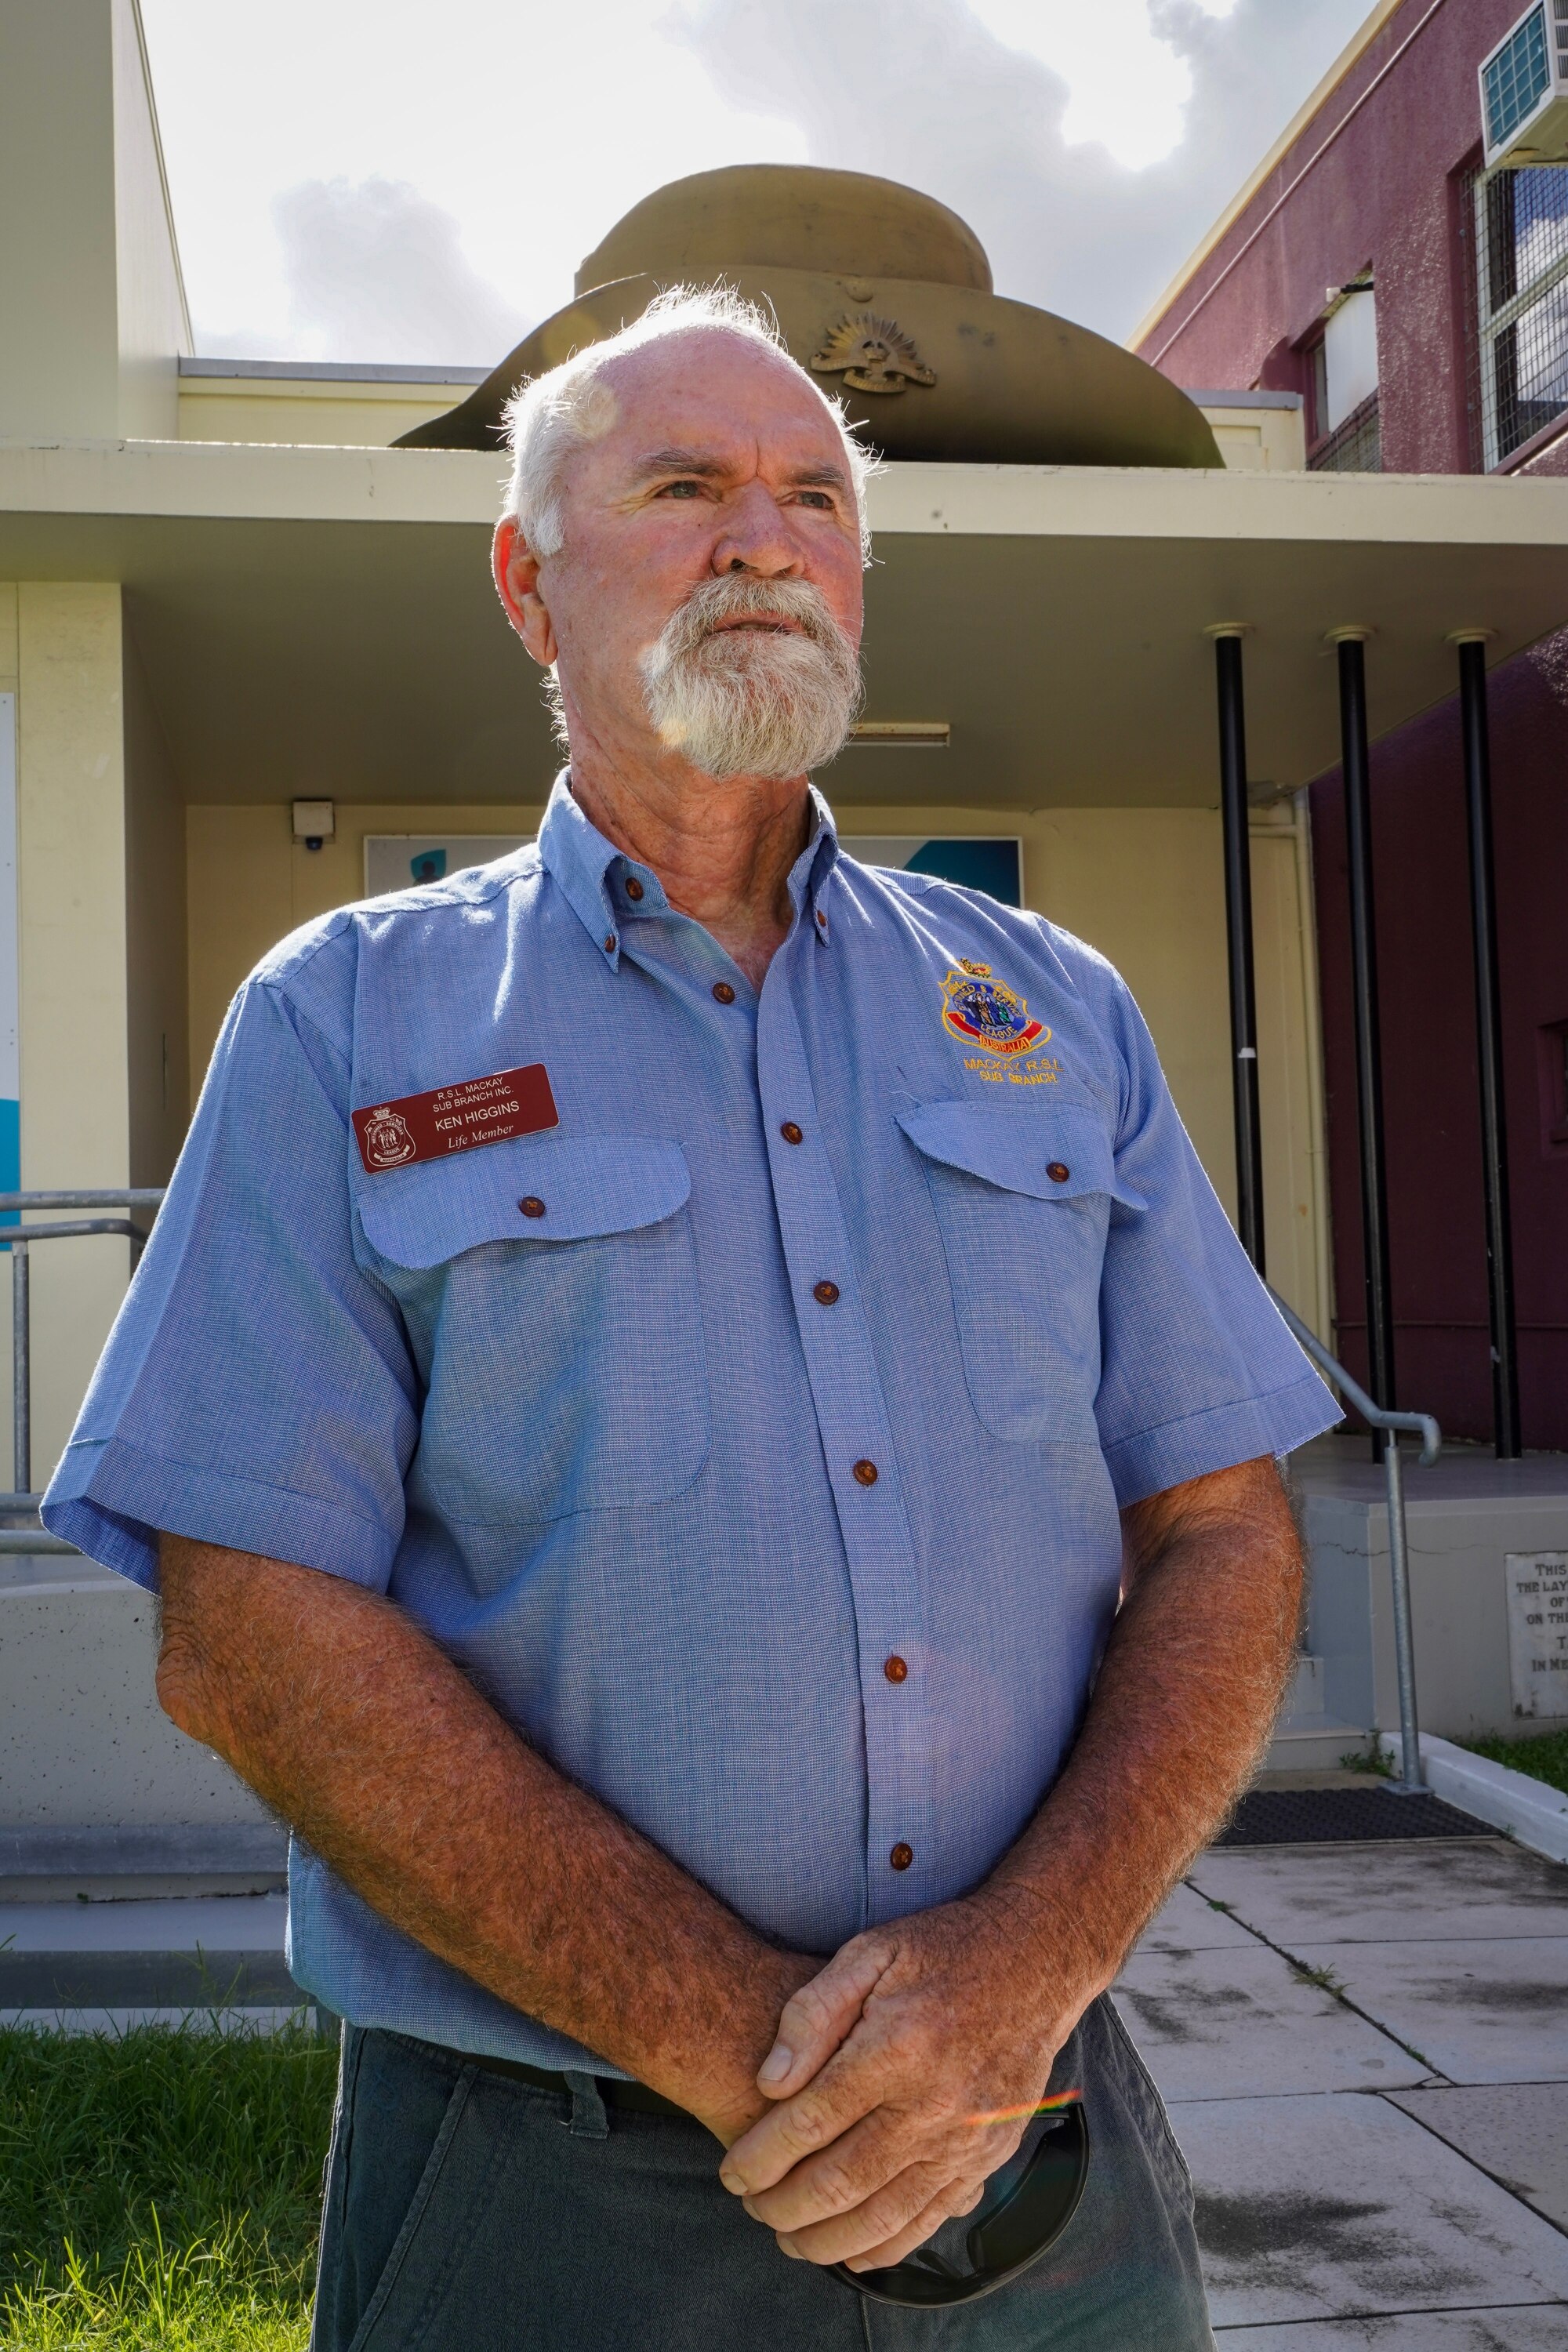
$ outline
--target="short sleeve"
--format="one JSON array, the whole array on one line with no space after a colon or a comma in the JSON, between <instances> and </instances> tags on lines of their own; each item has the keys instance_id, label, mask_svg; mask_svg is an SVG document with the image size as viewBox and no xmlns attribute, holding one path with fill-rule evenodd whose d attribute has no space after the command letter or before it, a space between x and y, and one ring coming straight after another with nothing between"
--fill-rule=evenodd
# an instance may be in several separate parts
<instances>
[{"instance_id":1,"label":"short sleeve","mask_svg":"<svg viewBox=\"0 0 1568 2352\"><path fill-rule=\"evenodd\" d=\"M384 1590L404 1523L403 1479L418 1434L418 1384L396 1307L354 1259L348 1175L347 1069L341 1052L270 982L252 980L237 999L219 1039L193 1125L153 1229L41 1510L46 1528L136 1582L155 1589L157 1530L288 1559Z\"/></svg>"},{"instance_id":2,"label":"short sleeve","mask_svg":"<svg viewBox=\"0 0 1568 2352\"><path fill-rule=\"evenodd\" d=\"M1121 1507L1187 1480L1266 1454L1285 1454L1336 1423L1341 1410L1284 1324L1236 1235L1177 1114L1145 1024L1124 984L1104 967L1108 1021L1127 1076L1115 1151L1118 1172L1143 1209L1113 1202L1101 1286L1101 1381L1096 1409L1102 1448Z\"/></svg>"}]
</instances>

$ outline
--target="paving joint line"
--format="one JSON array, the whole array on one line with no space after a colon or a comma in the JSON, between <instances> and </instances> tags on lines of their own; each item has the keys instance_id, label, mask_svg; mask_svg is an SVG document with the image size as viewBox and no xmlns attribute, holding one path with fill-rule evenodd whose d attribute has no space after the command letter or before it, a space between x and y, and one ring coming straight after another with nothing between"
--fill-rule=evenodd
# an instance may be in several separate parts
<instances>
[{"instance_id":1,"label":"paving joint line","mask_svg":"<svg viewBox=\"0 0 1568 2352\"><path fill-rule=\"evenodd\" d=\"M1531 2302L1489 2303L1472 2305L1422 2305L1389 2309L1385 2307L1336 2311L1315 2317L1307 2316L1294 2320L1253 2321L1212 2324L1214 2334L1258 2334L1283 2326L1334 2326L1344 2321L1393 2319L1405 2316L1439 2317L1537 2310L1568 2309L1568 2301L1559 2297Z\"/></svg>"},{"instance_id":2,"label":"paving joint line","mask_svg":"<svg viewBox=\"0 0 1568 2352\"><path fill-rule=\"evenodd\" d=\"M1405 2114L1443 2146L1459 2157L1525 2210L1545 2222L1562 2236L1568 2239L1568 2226L1522 2196L1513 2185L1468 2151L1459 2147L1421 2116L1400 2107L1397 2111ZM1521 2084L1493 2085L1468 2085L1453 2084L1453 2088L1493 2088L1514 2089L1527 2086ZM1373 2095L1384 2098L1391 2105L1394 2104L1394 2094L1375 2091Z\"/></svg>"},{"instance_id":3,"label":"paving joint line","mask_svg":"<svg viewBox=\"0 0 1568 2352\"><path fill-rule=\"evenodd\" d=\"M1321 1973L1333 1974L1331 1968L1323 1972L1315 1971L1288 1948L1251 1925L1230 1906L1216 1904L1191 1881L1185 1881L1209 1907L1222 1910L1266 1948L1284 1958L1298 1980L1311 1983L1364 2021L1424 2068L1434 2079L1435 2086L1458 2087L1418 2050L1358 2004L1337 1982L1331 1985L1321 1982Z\"/></svg>"},{"instance_id":4,"label":"paving joint line","mask_svg":"<svg viewBox=\"0 0 1568 2352\"><path fill-rule=\"evenodd\" d=\"M1259 1943L1285 1959L1299 1980L1313 1984L1372 2026L1426 2069L1435 2079L1430 2084L1411 2085L1409 2089L1494 2087L1511 2090L1527 2086L1522 2084L1489 2086L1463 2084L1442 2074L1418 2051L1352 2000L1338 1981L1326 1982L1322 1979L1335 1976L1331 1966L1314 1970L1297 1959L1289 1948L1278 1943L1238 1914L1234 1905L1209 1898L1190 1878L1184 1882L1211 1908L1232 1919ZM1568 2228L1523 2197L1510 2182L1408 2110L1402 2107L1396 2109L1500 2189L1525 2211L1548 2224L1560 2235L1568 2238ZM1385 2089L1360 2085L1349 2087L1350 2095L1379 2098L1393 2106L1395 2095ZM1457 2309L1568 2308L1563 2298L1539 2305L1519 2305L1453 2306ZM1363 2317L1415 2315L1414 2312L1385 2314L1354 2312L1331 2315L1333 2319ZM1346 2095L1343 2092L1328 2094L1331 2096ZM1460 1841L1422 1842L1453 1843ZM1297 2095L1323 2095L1316 2094L1301 2094ZM1234 2331L1215 2329L1215 2333Z\"/></svg>"}]
</instances>

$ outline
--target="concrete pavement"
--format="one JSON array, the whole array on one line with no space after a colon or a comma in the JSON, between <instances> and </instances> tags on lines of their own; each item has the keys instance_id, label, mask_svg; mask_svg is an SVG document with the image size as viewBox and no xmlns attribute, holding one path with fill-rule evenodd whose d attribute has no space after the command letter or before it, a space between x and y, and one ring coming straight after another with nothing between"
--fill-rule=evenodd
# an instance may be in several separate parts
<instances>
[{"instance_id":1,"label":"concrete pavement","mask_svg":"<svg viewBox=\"0 0 1568 2352\"><path fill-rule=\"evenodd\" d=\"M1194 2179L1201 2236L1220 2352L1560 2352L1568 2342L1568 1872L1500 1839L1210 1849L1142 1938L1116 1992L1124 2017L1167 2102ZM100 2031L216 2004L218 2022L268 2025L288 2013L281 1896L273 1895L153 1901L0 1903L0 2016Z\"/></svg>"},{"instance_id":2,"label":"concrete pavement","mask_svg":"<svg viewBox=\"0 0 1568 2352\"><path fill-rule=\"evenodd\" d=\"M1117 2000L1163 2093L1194 2176L1205 2269L1221 2352L1542 2352L1568 2344L1568 1872L1500 1839L1210 1850L1147 1933L1118 1987Z\"/></svg>"}]
</instances>

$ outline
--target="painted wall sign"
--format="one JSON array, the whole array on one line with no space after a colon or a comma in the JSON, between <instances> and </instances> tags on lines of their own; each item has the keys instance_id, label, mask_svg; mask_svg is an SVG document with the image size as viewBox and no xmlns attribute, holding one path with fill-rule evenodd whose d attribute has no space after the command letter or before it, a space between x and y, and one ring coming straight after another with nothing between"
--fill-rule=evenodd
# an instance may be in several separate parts
<instances>
[{"instance_id":1,"label":"painted wall sign","mask_svg":"<svg viewBox=\"0 0 1568 2352\"><path fill-rule=\"evenodd\" d=\"M1022 906L1022 842L1017 836L859 836L846 835L840 836L843 850L862 864L928 875L984 892L1011 907Z\"/></svg>"},{"instance_id":2,"label":"painted wall sign","mask_svg":"<svg viewBox=\"0 0 1568 2352\"><path fill-rule=\"evenodd\" d=\"M493 862L525 845L533 835L365 835L364 840L364 885L366 897L378 897L442 879L470 867Z\"/></svg>"},{"instance_id":3,"label":"painted wall sign","mask_svg":"<svg viewBox=\"0 0 1568 2352\"><path fill-rule=\"evenodd\" d=\"M1568 1717L1568 1551L1508 1554L1505 1559L1512 1699L1515 1714L1526 1717Z\"/></svg>"},{"instance_id":4,"label":"painted wall sign","mask_svg":"<svg viewBox=\"0 0 1568 2352\"><path fill-rule=\"evenodd\" d=\"M842 849L863 864L926 874L985 892L1007 906L1022 905L1022 843L1017 836L865 836L841 835ZM534 837L531 835L416 836L368 835L364 840L364 885L367 897L380 896L417 886L506 856Z\"/></svg>"}]
</instances>

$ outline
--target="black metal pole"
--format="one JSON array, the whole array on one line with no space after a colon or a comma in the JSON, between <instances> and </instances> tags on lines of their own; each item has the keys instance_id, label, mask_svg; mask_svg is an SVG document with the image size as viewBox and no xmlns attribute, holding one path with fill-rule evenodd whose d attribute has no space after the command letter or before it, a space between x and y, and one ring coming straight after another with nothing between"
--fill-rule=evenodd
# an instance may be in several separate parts
<instances>
[{"instance_id":1,"label":"black metal pole","mask_svg":"<svg viewBox=\"0 0 1568 2352\"><path fill-rule=\"evenodd\" d=\"M1461 717L1470 875L1489 1306L1495 1452L1500 1460L1520 1459L1521 1445L1512 1265L1490 801L1489 740L1484 642L1474 638L1458 643Z\"/></svg>"},{"instance_id":2,"label":"black metal pole","mask_svg":"<svg viewBox=\"0 0 1568 2352\"><path fill-rule=\"evenodd\" d=\"M1242 1244L1260 1276L1265 1271L1264 1202L1259 1107L1242 654L1240 633L1215 634L1222 815L1237 1177L1237 1228Z\"/></svg>"},{"instance_id":3,"label":"black metal pole","mask_svg":"<svg viewBox=\"0 0 1568 2352\"><path fill-rule=\"evenodd\" d=\"M1358 636L1341 636L1338 645L1342 759L1348 857L1368 1350L1368 1389L1376 1403L1390 1410L1394 1404L1394 1361L1384 1155L1369 789L1369 766L1363 641ZM1374 1454L1381 1455L1382 1442L1374 1435Z\"/></svg>"}]
</instances>

